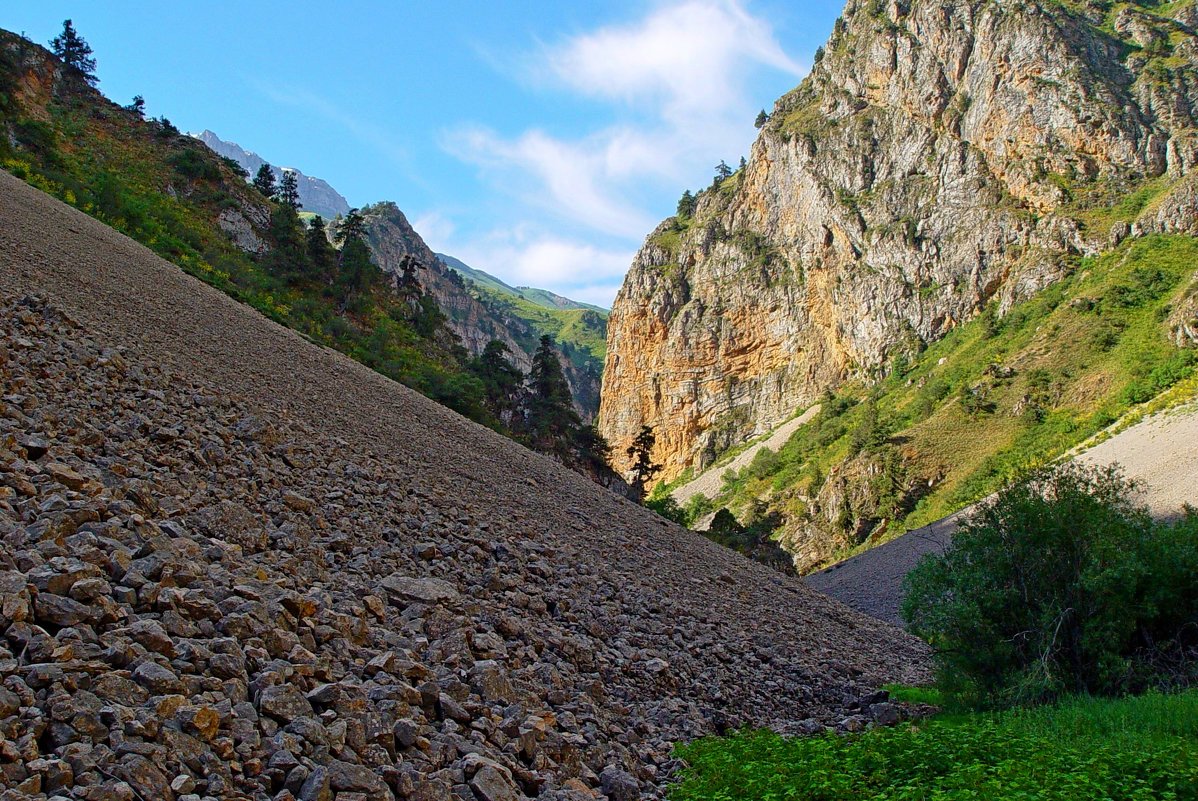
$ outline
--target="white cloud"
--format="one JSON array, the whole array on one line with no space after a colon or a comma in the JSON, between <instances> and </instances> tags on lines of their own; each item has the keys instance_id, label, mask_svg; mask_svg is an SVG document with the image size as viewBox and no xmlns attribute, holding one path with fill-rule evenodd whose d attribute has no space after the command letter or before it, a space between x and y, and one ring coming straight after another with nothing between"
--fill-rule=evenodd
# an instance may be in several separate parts
<instances>
[{"instance_id":1,"label":"white cloud","mask_svg":"<svg viewBox=\"0 0 1198 801\"><path fill-rule=\"evenodd\" d=\"M583 96L634 106L636 123L601 126L590 134L572 139L555 137L536 127L508 139L481 126L464 126L443 135L443 145L461 160L478 165L501 189L573 223L610 235L639 238L652 228L658 215L644 209L646 189L657 186L679 193L697 175L704 175L720 158L734 159L746 150L752 136L751 122L758 108L745 91L749 72L762 67L798 75L802 68L781 49L768 24L749 14L738 0L688 0L661 7L633 24L604 27L546 48L530 71Z\"/></svg>"},{"instance_id":2,"label":"white cloud","mask_svg":"<svg viewBox=\"0 0 1198 801\"><path fill-rule=\"evenodd\" d=\"M527 73L531 83L551 86L613 106L590 133L567 138L534 126L510 137L473 123L443 133L442 146L461 160L476 165L495 189L517 199L504 213L509 219L509 229L478 247L466 247L453 254L510 282L542 286L573 297L583 294L609 305L637 247L684 188L709 180L716 161L733 161L746 152L754 134L751 123L762 102L747 91L750 75L762 68L798 77L804 69L783 51L767 22L750 14L741 0L686 0L659 5L640 20L587 32L541 49ZM528 230L547 231L547 226L529 222L549 214L557 221L553 234L529 235Z\"/></svg>"},{"instance_id":3,"label":"white cloud","mask_svg":"<svg viewBox=\"0 0 1198 801\"><path fill-rule=\"evenodd\" d=\"M446 244L444 252L456 257L472 267L491 273L512 285L544 288L574 299L609 306L634 255L634 249L621 247L607 247L590 242L546 232L535 225L521 224L513 228L494 230L480 238L454 244Z\"/></svg>"},{"instance_id":4,"label":"white cloud","mask_svg":"<svg viewBox=\"0 0 1198 801\"><path fill-rule=\"evenodd\" d=\"M456 230L456 225L440 212L433 211L421 215L411 221L411 225L421 236L432 250L443 253L447 252L444 247L451 242Z\"/></svg>"},{"instance_id":5,"label":"white cloud","mask_svg":"<svg viewBox=\"0 0 1198 801\"><path fill-rule=\"evenodd\" d=\"M677 119L709 116L713 110L738 103L744 71L753 66L762 65L798 75L802 68L781 49L767 23L752 16L736 0L691 0L660 8L646 18L632 25L612 26L570 40L548 52L548 64L560 81L589 95L628 102L664 103L664 117Z\"/></svg>"},{"instance_id":6,"label":"white cloud","mask_svg":"<svg viewBox=\"0 0 1198 801\"><path fill-rule=\"evenodd\" d=\"M607 234L634 236L653 224L651 216L628 206L617 193L612 192L606 135L578 142L569 142L552 137L538 130L531 130L512 140L507 140L484 128L468 128L448 134L443 143L455 156L479 166L496 177L497 182L512 188L528 202L558 216L575 221Z\"/></svg>"}]
</instances>

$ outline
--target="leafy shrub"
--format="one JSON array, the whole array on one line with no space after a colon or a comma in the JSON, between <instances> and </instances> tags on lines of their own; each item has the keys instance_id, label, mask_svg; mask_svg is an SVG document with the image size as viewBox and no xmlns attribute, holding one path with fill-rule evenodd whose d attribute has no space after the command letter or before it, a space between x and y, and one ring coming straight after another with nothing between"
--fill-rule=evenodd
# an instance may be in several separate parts
<instances>
[{"instance_id":1,"label":"leafy shrub","mask_svg":"<svg viewBox=\"0 0 1198 801\"><path fill-rule=\"evenodd\" d=\"M1186 627L1198 623L1198 517L1190 515L1174 523L1157 523L1133 499L1134 486L1114 468L1097 469L1071 465L1036 472L1004 489L963 523L945 554L926 556L907 578L903 613L910 629L936 646L942 688L958 697L990 706L1042 700L1068 693L1112 694L1131 689L1145 677L1135 670L1151 646L1176 641Z\"/></svg>"},{"instance_id":2,"label":"leafy shrub","mask_svg":"<svg viewBox=\"0 0 1198 801\"><path fill-rule=\"evenodd\" d=\"M1117 283L1109 289L1103 303L1119 309L1127 309L1139 307L1157 299L1176 285L1177 281L1175 277L1156 267L1138 267L1132 270L1130 281Z\"/></svg>"},{"instance_id":3,"label":"leafy shrub","mask_svg":"<svg viewBox=\"0 0 1198 801\"><path fill-rule=\"evenodd\" d=\"M662 494L660 495L652 495L644 501L644 505L662 517L685 527L690 526L691 518L687 510L681 507L670 494Z\"/></svg>"},{"instance_id":4,"label":"leafy shrub","mask_svg":"<svg viewBox=\"0 0 1198 801\"><path fill-rule=\"evenodd\" d=\"M177 172L187 178L217 181L221 178L220 170L212 160L206 157L194 148L186 148L181 151L170 156L167 160Z\"/></svg>"},{"instance_id":5,"label":"leafy shrub","mask_svg":"<svg viewBox=\"0 0 1198 801\"><path fill-rule=\"evenodd\" d=\"M1132 382L1126 389L1124 395L1125 401L1132 404L1145 402L1192 374L1198 357L1193 350L1180 350L1155 367L1146 375Z\"/></svg>"},{"instance_id":6,"label":"leafy shrub","mask_svg":"<svg viewBox=\"0 0 1198 801\"><path fill-rule=\"evenodd\" d=\"M965 801L969 799L1022 799L1026 801L1074 801L1078 799L1125 799L1193 801L1198 798L1198 691L1175 695L1156 694L1115 701L1082 697L1054 707L993 713L938 717L919 725L879 728L858 735L785 738L771 731L743 731L726 738L706 737L677 749L685 767L669 794L670 801L757 801L761 799L909 801Z\"/></svg>"}]
</instances>

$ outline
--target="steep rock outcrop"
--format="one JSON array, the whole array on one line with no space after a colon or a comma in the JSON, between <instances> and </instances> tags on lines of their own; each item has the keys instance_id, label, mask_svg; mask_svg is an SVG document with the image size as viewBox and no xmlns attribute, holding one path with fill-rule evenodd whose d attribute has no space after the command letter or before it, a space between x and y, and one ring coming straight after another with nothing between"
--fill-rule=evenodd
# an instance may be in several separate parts
<instances>
[{"instance_id":1,"label":"steep rock outcrop","mask_svg":"<svg viewBox=\"0 0 1198 801\"><path fill-rule=\"evenodd\" d=\"M669 219L650 235L634 262L610 316L600 427L619 458L642 424L654 427L665 479L706 466L725 448L765 432L819 394L852 378L869 380L884 373L892 359L942 335L994 299L1000 312L1067 273L1073 255L1100 251L1121 237L1154 230L1192 230L1196 197L1186 176L1198 161L1196 47L1191 18L1171 19L1132 5L1105 12L1096 4L1078 9L1049 1L1013 3L852 0L807 80L778 101L744 168L700 195L692 216ZM1134 191L1152 202L1111 216L1085 213L1111 207Z\"/></svg>"}]
</instances>

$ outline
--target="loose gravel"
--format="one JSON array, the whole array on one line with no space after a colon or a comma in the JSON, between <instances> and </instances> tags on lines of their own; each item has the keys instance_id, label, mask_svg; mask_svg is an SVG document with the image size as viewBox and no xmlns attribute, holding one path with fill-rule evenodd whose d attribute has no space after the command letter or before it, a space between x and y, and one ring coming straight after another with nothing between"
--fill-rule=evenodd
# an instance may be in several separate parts
<instances>
[{"instance_id":1,"label":"loose gravel","mask_svg":"<svg viewBox=\"0 0 1198 801\"><path fill-rule=\"evenodd\" d=\"M0 799L57 798L97 801L240 799L612 799L657 798L674 770L673 743L747 723L798 732L861 728L875 709L894 715L875 690L882 682L926 680L929 650L916 639L684 530L339 355L269 321L94 220L0 172Z\"/></svg>"}]
</instances>

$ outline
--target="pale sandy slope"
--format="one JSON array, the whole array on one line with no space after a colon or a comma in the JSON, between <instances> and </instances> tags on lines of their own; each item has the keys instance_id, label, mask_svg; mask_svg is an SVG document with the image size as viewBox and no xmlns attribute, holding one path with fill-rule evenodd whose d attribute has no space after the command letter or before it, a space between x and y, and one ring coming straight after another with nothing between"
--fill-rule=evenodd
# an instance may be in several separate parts
<instances>
[{"instance_id":1,"label":"pale sandy slope","mask_svg":"<svg viewBox=\"0 0 1198 801\"><path fill-rule=\"evenodd\" d=\"M727 464L710 469L691 481L679 487L672 492L672 496L680 505L684 505L692 498L700 494L713 498L718 495L722 487L724 476L731 471L738 471L751 464L761 449L766 448L776 452L786 443L797 429L813 419L819 413L820 407L817 403L798 416L780 426L766 439L745 450Z\"/></svg>"},{"instance_id":2,"label":"pale sandy slope","mask_svg":"<svg viewBox=\"0 0 1198 801\"><path fill-rule=\"evenodd\" d=\"M1120 464L1129 476L1144 483L1143 501L1155 515L1163 517L1177 514L1185 504L1198 505L1198 401L1153 416L1091 448L1078 457L1080 462L1097 465Z\"/></svg>"},{"instance_id":3,"label":"pale sandy slope","mask_svg":"<svg viewBox=\"0 0 1198 801\"><path fill-rule=\"evenodd\" d=\"M1165 517L1180 513L1185 504L1198 505L1198 402L1191 403L1151 416L1082 453L1077 459L1084 463L1096 465L1120 464L1127 476L1141 482L1143 490L1142 500L1155 515ZM925 553L941 551L950 539L958 518L970 510L964 511L907 534L805 578L805 583L865 613L899 625L903 578Z\"/></svg>"}]
</instances>

